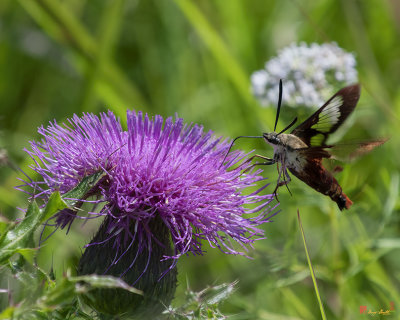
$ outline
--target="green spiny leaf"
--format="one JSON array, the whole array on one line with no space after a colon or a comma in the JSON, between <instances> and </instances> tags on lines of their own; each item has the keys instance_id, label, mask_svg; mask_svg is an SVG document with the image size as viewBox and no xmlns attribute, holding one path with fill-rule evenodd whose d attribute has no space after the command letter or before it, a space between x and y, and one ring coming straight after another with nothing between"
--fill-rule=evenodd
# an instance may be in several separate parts
<instances>
[{"instance_id":1,"label":"green spiny leaf","mask_svg":"<svg viewBox=\"0 0 400 320\"><path fill-rule=\"evenodd\" d=\"M82 180L78 185L67 193L63 194L63 198L67 204L71 207L71 206L75 206L81 202L75 199L85 199L90 196L93 188L103 179L107 176L107 172L101 171L96 173L95 173L84 178Z\"/></svg>"},{"instance_id":2,"label":"green spiny leaf","mask_svg":"<svg viewBox=\"0 0 400 320\"><path fill-rule=\"evenodd\" d=\"M39 223L39 216L40 210L35 201L33 201L29 206L27 210L25 218L21 222L17 224L4 235L1 240L0 247L0 265L6 264L8 259L18 250L27 247L28 242L31 238L31 235L36 228Z\"/></svg>"},{"instance_id":3,"label":"green spiny leaf","mask_svg":"<svg viewBox=\"0 0 400 320\"><path fill-rule=\"evenodd\" d=\"M93 288L118 288L126 290L132 293L137 293L135 294L143 295L143 292L129 285L119 278L109 276L87 275L89 276L84 276L74 277L69 280L76 282L80 282L82 281L89 284Z\"/></svg>"},{"instance_id":4,"label":"green spiny leaf","mask_svg":"<svg viewBox=\"0 0 400 320\"><path fill-rule=\"evenodd\" d=\"M20 222L12 226L6 231L2 235L0 239L0 265L6 264L8 259L17 252L23 254L26 259L31 261L33 256L31 255L32 251L25 249L33 247L32 237L35 230L45 221L53 216L58 212L70 206L76 206L81 204L79 200L75 199L83 199L89 196L92 189L102 179L107 175L101 171L84 178L76 187L64 195L65 198L72 198L75 200L63 200L58 192L54 192L50 197L44 209L39 208L35 201L31 202L26 212L25 218Z\"/></svg>"}]
</instances>

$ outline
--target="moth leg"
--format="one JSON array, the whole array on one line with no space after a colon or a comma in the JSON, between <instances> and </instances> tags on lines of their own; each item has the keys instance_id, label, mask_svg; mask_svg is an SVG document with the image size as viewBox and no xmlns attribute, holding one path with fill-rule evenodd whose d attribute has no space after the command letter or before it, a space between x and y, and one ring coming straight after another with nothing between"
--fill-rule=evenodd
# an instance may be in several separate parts
<instances>
[{"instance_id":1,"label":"moth leg","mask_svg":"<svg viewBox=\"0 0 400 320\"><path fill-rule=\"evenodd\" d=\"M260 158L268 161L272 161L274 162L276 161L272 158L271 158L257 154L253 156L248 159L252 159L251 160L255 158Z\"/></svg>"},{"instance_id":2,"label":"moth leg","mask_svg":"<svg viewBox=\"0 0 400 320\"><path fill-rule=\"evenodd\" d=\"M256 154L245 161L242 165L244 165L247 163L251 162L253 159L258 158L265 160L267 161L265 162L261 162L255 163L248 168L243 171L243 173L245 173L249 171L255 167L257 165L271 165L275 163L276 162L274 159L260 155Z\"/></svg>"},{"instance_id":3,"label":"moth leg","mask_svg":"<svg viewBox=\"0 0 400 320\"><path fill-rule=\"evenodd\" d=\"M277 184L274 190L273 194L274 194L277 201L280 202L277 196L277 191L280 186L283 185L281 180L281 177L283 169L284 169L282 165L282 170L279 166L279 160L277 163L277 169L278 173Z\"/></svg>"},{"instance_id":4,"label":"moth leg","mask_svg":"<svg viewBox=\"0 0 400 320\"><path fill-rule=\"evenodd\" d=\"M274 196L277 201L277 202L281 202L279 200L276 192L278 187L276 187L273 193Z\"/></svg>"},{"instance_id":5,"label":"moth leg","mask_svg":"<svg viewBox=\"0 0 400 320\"><path fill-rule=\"evenodd\" d=\"M285 185L286 185L291 182L291 179L286 169L282 168L281 174L282 172L284 173L283 178L283 180L281 181L279 181L281 175L279 175L278 180L279 182L277 184L278 187Z\"/></svg>"},{"instance_id":6,"label":"moth leg","mask_svg":"<svg viewBox=\"0 0 400 320\"><path fill-rule=\"evenodd\" d=\"M277 164L277 169L279 174L278 177L277 184L274 191L275 197L278 201L279 201L277 197L277 189L282 186L285 185L288 190L289 193L292 197L292 194L288 186L288 185L291 181L291 179L286 167L282 161L282 168L279 167L279 161ZM283 173L283 177L282 177L282 173ZM282 182L281 180L281 176L282 178Z\"/></svg>"},{"instance_id":7,"label":"moth leg","mask_svg":"<svg viewBox=\"0 0 400 320\"><path fill-rule=\"evenodd\" d=\"M291 179L289 174L285 168L284 175L284 182L285 182L284 184L286 187L290 195L292 196L292 194L288 186L288 185L291 181ZM287 181L286 179L287 177Z\"/></svg>"},{"instance_id":8,"label":"moth leg","mask_svg":"<svg viewBox=\"0 0 400 320\"><path fill-rule=\"evenodd\" d=\"M253 159L258 158L265 160L269 162L271 162L275 163L275 160L271 158L257 154L255 155L254 155L247 159L243 164L245 164L252 161Z\"/></svg>"}]
</instances>

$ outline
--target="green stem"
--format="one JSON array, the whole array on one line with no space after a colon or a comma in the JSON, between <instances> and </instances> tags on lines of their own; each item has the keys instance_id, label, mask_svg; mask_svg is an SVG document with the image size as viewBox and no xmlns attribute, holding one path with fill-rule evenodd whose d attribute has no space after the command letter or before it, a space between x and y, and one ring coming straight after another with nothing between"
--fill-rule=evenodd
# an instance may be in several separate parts
<instances>
[{"instance_id":1,"label":"green stem","mask_svg":"<svg viewBox=\"0 0 400 320\"><path fill-rule=\"evenodd\" d=\"M312 279L314 287L318 301L321 313L322 319L326 320L327 319L325 313L323 304L320 296L318 287L314 271L309 254L307 247L305 236L300 216L299 210L297 210L297 213L299 224L304 246L307 259L310 270L310 272Z\"/></svg>"}]
</instances>

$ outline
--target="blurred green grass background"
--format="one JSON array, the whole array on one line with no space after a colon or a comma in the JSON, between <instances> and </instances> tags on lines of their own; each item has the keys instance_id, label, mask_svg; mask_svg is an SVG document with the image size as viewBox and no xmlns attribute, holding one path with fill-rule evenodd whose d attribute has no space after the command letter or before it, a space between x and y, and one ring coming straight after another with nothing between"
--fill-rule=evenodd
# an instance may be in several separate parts
<instances>
[{"instance_id":1,"label":"blurred green grass background","mask_svg":"<svg viewBox=\"0 0 400 320\"><path fill-rule=\"evenodd\" d=\"M320 319L319 309L310 277L296 216L299 207L328 319L369 319L370 315L360 315L360 305L372 310L388 309L392 301L397 311L384 319L399 319L400 305L400 225L399 221L400 119L400 4L397 0L341 1L260 0L146 1L101 0L95 1L73 0L1 0L0 5L0 147L6 149L11 160L29 174L33 174L28 167L31 162L23 151L29 140L37 138L37 127L55 118L60 123L75 113L113 110L124 122L126 109L134 109L169 117L176 113L186 121L200 123L222 136L255 135L270 131L275 119L275 110L261 108L250 92L250 74L259 68L281 48L293 42L336 42L344 49L356 55L362 91L360 102L350 121L353 125L346 134L347 138L367 139L391 137L386 144L354 163L346 164L337 179L355 204L348 212L339 212L335 204L295 179L291 183L292 197L282 188L280 196L282 212L269 224L265 225L267 239L258 242L250 254L254 260L225 255L212 248L204 257L181 257L179 264L179 285L175 300L178 305L187 286L199 291L207 285L239 280L238 290L224 305L223 311L234 319ZM95 227L77 225L67 236L59 230L44 244L37 261L46 271L53 267L57 276L76 265L83 245L91 238ZM13 189L22 175L8 167L0 167L0 213L10 220L20 216L15 207L27 207L26 195ZM249 151L253 149L271 156L273 151L261 142L245 140L237 143L237 147ZM264 174L273 185L277 177L275 168L266 168ZM281 129L294 117L282 110ZM0 288L10 287L10 280L3 276L0 280ZM2 308L6 306L7 297L2 297Z\"/></svg>"}]
</instances>

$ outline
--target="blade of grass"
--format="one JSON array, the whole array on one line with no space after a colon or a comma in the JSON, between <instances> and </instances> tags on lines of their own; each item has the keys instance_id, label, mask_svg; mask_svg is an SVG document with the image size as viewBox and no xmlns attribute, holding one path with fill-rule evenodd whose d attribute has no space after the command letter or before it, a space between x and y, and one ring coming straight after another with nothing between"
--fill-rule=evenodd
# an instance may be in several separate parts
<instances>
[{"instance_id":1,"label":"blade of grass","mask_svg":"<svg viewBox=\"0 0 400 320\"><path fill-rule=\"evenodd\" d=\"M352 34L356 48L361 60L365 66L366 77L368 81L364 81L363 84L385 114L387 119L390 121L399 121L399 117L394 113L392 109L389 95L384 83L385 78L381 71L370 42L366 28L366 24L361 13L362 11L358 2L354 0L348 1L341 0L341 3L344 9L343 11L346 15L349 31ZM379 91L379 95L375 93Z\"/></svg>"},{"instance_id":2,"label":"blade of grass","mask_svg":"<svg viewBox=\"0 0 400 320\"><path fill-rule=\"evenodd\" d=\"M193 26L202 40L216 60L238 91L243 99L246 103L237 105L240 107L243 118L243 122L245 122L251 127L258 127L257 120L262 118L262 109L257 107L257 104L251 94L250 87L250 77L244 70L237 59L232 54L232 52L222 39L218 33L208 21L204 15L199 9L194 2L183 0L175 0L175 2L187 19Z\"/></svg>"},{"instance_id":3,"label":"blade of grass","mask_svg":"<svg viewBox=\"0 0 400 320\"><path fill-rule=\"evenodd\" d=\"M199 35L221 66L224 71L228 74L233 83L246 101L251 103L252 101L249 88L250 87L249 78L237 61L232 55L226 45L218 34L213 28L202 13L196 6L194 2L182 0L175 0L175 2L195 29Z\"/></svg>"},{"instance_id":4,"label":"blade of grass","mask_svg":"<svg viewBox=\"0 0 400 320\"><path fill-rule=\"evenodd\" d=\"M19 0L19 2L26 11L44 31L56 41L69 48L75 55L79 55L80 59L72 60L71 63L74 64L78 71L83 72L81 65L82 61L90 65L99 53L98 43L86 29L77 17L64 5L60 2L56 2L47 0ZM148 108L146 100L136 87L112 61L108 60L104 62L98 81L104 83L115 92L115 95L108 95L108 91L99 91L96 85L96 92L110 107L114 111L123 118L126 109L118 105L119 101L115 102L112 98L116 95L123 99L125 106L139 106L143 111Z\"/></svg>"},{"instance_id":5,"label":"blade of grass","mask_svg":"<svg viewBox=\"0 0 400 320\"><path fill-rule=\"evenodd\" d=\"M119 0L115 1L108 1L107 5L104 6L102 16L98 28L97 37L99 53L93 58L93 64L90 68L86 83L86 87L83 91L83 100L81 105L82 110L89 111L95 105L96 99L95 93L96 95L95 87L107 63L111 58L113 48L118 38L118 36L122 19L120 19L123 9L124 0Z\"/></svg>"},{"instance_id":6,"label":"blade of grass","mask_svg":"<svg viewBox=\"0 0 400 320\"><path fill-rule=\"evenodd\" d=\"M312 279L315 291L319 305L321 313L322 319L326 320L327 319L325 313L324 308L319 292L318 286L315 275L311 260L309 254L307 246L304 232L300 216L299 210L297 210L297 213L300 231L301 233L304 246L307 259L310 270L310 272Z\"/></svg>"},{"instance_id":7,"label":"blade of grass","mask_svg":"<svg viewBox=\"0 0 400 320\"><path fill-rule=\"evenodd\" d=\"M300 295L296 295L290 288L286 287L285 287L280 288L280 289L284 298L287 302L290 307L295 309L297 313L301 318L302 319L314 320L315 318L311 312L310 309L301 297Z\"/></svg>"}]
</instances>

